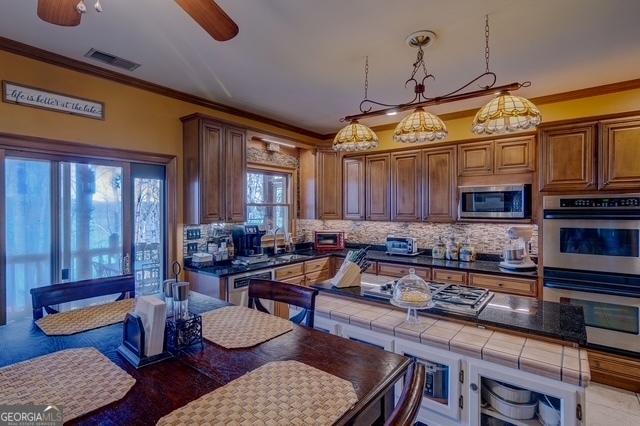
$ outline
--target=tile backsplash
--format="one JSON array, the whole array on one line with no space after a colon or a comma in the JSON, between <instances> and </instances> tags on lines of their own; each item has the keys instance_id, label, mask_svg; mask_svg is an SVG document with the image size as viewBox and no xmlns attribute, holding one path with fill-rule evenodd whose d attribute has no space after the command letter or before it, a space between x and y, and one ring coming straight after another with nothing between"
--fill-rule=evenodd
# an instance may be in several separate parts
<instances>
[{"instance_id":1,"label":"tile backsplash","mask_svg":"<svg viewBox=\"0 0 640 426\"><path fill-rule=\"evenodd\" d=\"M441 237L445 243L452 234L461 243L468 237L479 253L496 254L500 253L508 240L506 231L513 224L463 223L450 224L446 223L398 222L378 222L335 220L311 220L303 219L297 221L297 242L313 242L313 231L324 230L345 231L347 243L384 244L387 235L402 236L408 236L417 238L419 247L430 249ZM538 251L538 225L533 225L532 254L537 255Z\"/></svg>"}]
</instances>

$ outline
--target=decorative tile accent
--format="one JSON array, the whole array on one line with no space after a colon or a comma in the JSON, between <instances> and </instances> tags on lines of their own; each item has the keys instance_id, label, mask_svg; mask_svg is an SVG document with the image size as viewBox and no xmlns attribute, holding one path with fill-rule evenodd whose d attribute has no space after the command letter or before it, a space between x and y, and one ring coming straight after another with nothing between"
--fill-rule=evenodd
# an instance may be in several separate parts
<instances>
[{"instance_id":1,"label":"decorative tile accent","mask_svg":"<svg viewBox=\"0 0 640 426\"><path fill-rule=\"evenodd\" d=\"M432 248L440 237L445 243L452 234L461 243L468 237L478 253L488 253L499 254L508 240L506 231L512 224L459 223L455 224L411 222L410 223L353 221L341 220L318 220L298 219L297 224L297 242L313 242L313 232L317 230L326 230L345 231L348 243L375 244L384 244L387 235L416 237L420 248ZM532 251L534 255L538 252L537 241L538 226L533 224Z\"/></svg>"}]
</instances>

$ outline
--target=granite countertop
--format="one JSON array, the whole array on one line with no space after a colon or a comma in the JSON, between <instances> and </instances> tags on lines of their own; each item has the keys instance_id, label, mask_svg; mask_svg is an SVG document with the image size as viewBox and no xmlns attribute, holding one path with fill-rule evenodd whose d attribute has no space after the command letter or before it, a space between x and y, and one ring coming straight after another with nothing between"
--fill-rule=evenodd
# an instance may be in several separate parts
<instances>
[{"instance_id":1,"label":"granite countertop","mask_svg":"<svg viewBox=\"0 0 640 426\"><path fill-rule=\"evenodd\" d=\"M527 297L495 293L492 299L482 311L477 316L465 315L434 309L422 310L419 314L433 317L457 319L483 326L488 326L551 338L573 343L583 346L587 344L587 340L584 316L582 307L539 300ZM390 302L376 297L363 295L361 287L338 288L334 287L328 282L311 285L320 291L328 294L372 302L390 306Z\"/></svg>"},{"instance_id":2,"label":"granite countertop","mask_svg":"<svg viewBox=\"0 0 640 426\"><path fill-rule=\"evenodd\" d=\"M451 261L436 259L426 255L410 256L388 255L383 251L371 249L367 254L367 259L372 260L421 267L433 267L499 275L534 278L538 276L536 271L521 272L504 270L498 266L498 260L479 260L472 262ZM288 260L282 256L269 258L269 261L245 266L236 266L228 262L224 264L215 264L211 262L192 263L189 258L185 258L185 269L199 272L219 277L225 277L247 272L263 270L330 256L345 257L349 249L327 253L321 253L311 249L303 249L295 252L299 257Z\"/></svg>"}]
</instances>

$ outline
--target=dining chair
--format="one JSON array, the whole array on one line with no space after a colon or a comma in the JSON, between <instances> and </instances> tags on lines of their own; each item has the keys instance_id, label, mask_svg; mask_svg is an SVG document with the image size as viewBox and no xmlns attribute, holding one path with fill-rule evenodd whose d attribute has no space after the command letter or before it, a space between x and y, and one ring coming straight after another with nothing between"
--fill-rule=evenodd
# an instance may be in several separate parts
<instances>
[{"instance_id":1,"label":"dining chair","mask_svg":"<svg viewBox=\"0 0 640 426\"><path fill-rule=\"evenodd\" d=\"M318 290L307 287L277 281L258 279L253 279L249 281L248 292L248 304L251 309L255 308L260 311L271 314L259 300L264 299L296 306L303 309L289 320L298 324L303 324L313 329L314 322L315 300Z\"/></svg>"},{"instance_id":2,"label":"dining chair","mask_svg":"<svg viewBox=\"0 0 640 426\"><path fill-rule=\"evenodd\" d=\"M110 277L57 284L30 289L32 299L33 319L37 320L43 317L45 311L49 314L54 314L59 312L51 306L58 304L86 299L94 297L110 295L119 293L117 300L135 296L135 281L133 275L121 275L123 276Z\"/></svg>"},{"instance_id":3,"label":"dining chair","mask_svg":"<svg viewBox=\"0 0 640 426\"><path fill-rule=\"evenodd\" d=\"M402 392L396 405L389 417L385 422L385 426L410 426L414 424L421 405L425 386L425 366L415 360L409 367L406 374Z\"/></svg>"}]
</instances>

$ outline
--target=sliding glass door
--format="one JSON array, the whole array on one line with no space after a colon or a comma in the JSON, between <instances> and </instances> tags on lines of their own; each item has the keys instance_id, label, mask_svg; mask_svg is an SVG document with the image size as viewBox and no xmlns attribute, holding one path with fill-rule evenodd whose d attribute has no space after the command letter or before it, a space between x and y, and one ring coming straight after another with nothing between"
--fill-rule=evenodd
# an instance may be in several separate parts
<instances>
[{"instance_id":1,"label":"sliding glass door","mask_svg":"<svg viewBox=\"0 0 640 426\"><path fill-rule=\"evenodd\" d=\"M52 180L52 166L50 161L14 158L7 158L4 163L5 169L5 186L4 190L5 202L5 245L6 313L8 322L26 315L31 315L31 302L30 289L38 286L47 285L51 282L53 270L52 265L53 254L52 233L52 200L51 196Z\"/></svg>"},{"instance_id":2,"label":"sliding glass door","mask_svg":"<svg viewBox=\"0 0 640 426\"><path fill-rule=\"evenodd\" d=\"M135 273L138 293L159 284L165 276L165 185L164 166L147 165L124 162L60 158L44 154L26 154L5 150L4 169L4 208L6 306L0 306L0 312L6 310L7 322L31 315L31 302L30 289L55 283L94 279ZM73 303L74 308L84 303Z\"/></svg>"}]
</instances>

